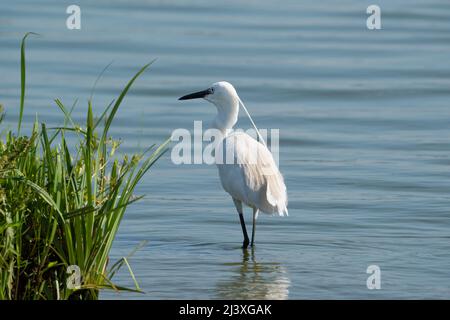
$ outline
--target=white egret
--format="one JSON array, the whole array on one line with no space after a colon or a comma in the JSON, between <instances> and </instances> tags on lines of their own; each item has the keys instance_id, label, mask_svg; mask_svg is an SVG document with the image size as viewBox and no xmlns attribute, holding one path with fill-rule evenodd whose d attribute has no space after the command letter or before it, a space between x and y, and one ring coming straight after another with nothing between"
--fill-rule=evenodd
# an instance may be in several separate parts
<instances>
[{"instance_id":1,"label":"white egret","mask_svg":"<svg viewBox=\"0 0 450 320\"><path fill-rule=\"evenodd\" d=\"M270 214L276 214L281 216L288 215L286 186L272 155L265 143L233 86L227 82L221 81L214 84L208 89L183 96L179 100L203 98L216 106L218 113L213 122L212 127L219 130L223 133L223 139L216 150L216 159L217 161L217 150L223 151L222 155L232 153L233 161L216 162L222 186L226 192L230 194L238 212L244 237L243 248L247 248L249 244L249 239L246 228L243 213L243 203L253 209L253 220L251 246L254 246L255 226L259 211ZM243 107L256 131L262 143L243 132L233 132L232 130L238 119L239 105Z\"/></svg>"}]
</instances>

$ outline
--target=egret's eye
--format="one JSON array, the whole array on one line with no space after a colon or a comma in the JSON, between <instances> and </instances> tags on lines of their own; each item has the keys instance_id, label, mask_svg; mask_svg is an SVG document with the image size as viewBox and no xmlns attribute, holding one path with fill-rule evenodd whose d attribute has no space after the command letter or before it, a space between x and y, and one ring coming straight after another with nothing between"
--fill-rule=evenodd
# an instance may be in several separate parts
<instances>
[{"instance_id":1,"label":"egret's eye","mask_svg":"<svg viewBox=\"0 0 450 320\"><path fill-rule=\"evenodd\" d=\"M214 88L210 87L212 88L209 88L208 92L209 90L209 94L213 94L214 92Z\"/></svg>"}]
</instances>

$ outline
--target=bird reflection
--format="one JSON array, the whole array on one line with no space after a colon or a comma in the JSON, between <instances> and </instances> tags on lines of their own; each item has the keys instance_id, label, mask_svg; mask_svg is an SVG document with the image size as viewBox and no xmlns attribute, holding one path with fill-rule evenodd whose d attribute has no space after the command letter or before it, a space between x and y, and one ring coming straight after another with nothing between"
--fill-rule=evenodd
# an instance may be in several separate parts
<instances>
[{"instance_id":1,"label":"bird reflection","mask_svg":"<svg viewBox=\"0 0 450 320\"><path fill-rule=\"evenodd\" d=\"M220 281L217 285L217 293L220 299L268 299L281 300L288 299L290 282L286 268L275 262L257 262L253 248L250 250L242 250L242 261L237 263L226 263L225 265L231 267L232 276L230 279Z\"/></svg>"}]
</instances>

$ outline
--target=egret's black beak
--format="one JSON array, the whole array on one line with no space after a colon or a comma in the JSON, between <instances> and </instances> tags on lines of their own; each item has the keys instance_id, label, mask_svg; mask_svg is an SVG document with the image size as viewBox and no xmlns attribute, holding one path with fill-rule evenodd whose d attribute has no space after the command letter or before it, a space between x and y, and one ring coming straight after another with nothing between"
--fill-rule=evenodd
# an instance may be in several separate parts
<instances>
[{"instance_id":1,"label":"egret's black beak","mask_svg":"<svg viewBox=\"0 0 450 320\"><path fill-rule=\"evenodd\" d=\"M207 95L211 94L212 92L210 88L205 90L193 93L181 97L177 100L187 100L192 99L203 98Z\"/></svg>"}]
</instances>

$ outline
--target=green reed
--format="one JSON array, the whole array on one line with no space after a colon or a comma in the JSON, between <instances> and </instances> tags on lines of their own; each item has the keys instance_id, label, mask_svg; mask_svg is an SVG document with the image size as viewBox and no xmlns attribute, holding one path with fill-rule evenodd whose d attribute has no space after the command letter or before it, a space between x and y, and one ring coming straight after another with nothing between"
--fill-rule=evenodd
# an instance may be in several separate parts
<instances>
[{"instance_id":1,"label":"green reed","mask_svg":"<svg viewBox=\"0 0 450 320\"><path fill-rule=\"evenodd\" d=\"M21 128L25 97L25 41L28 34L22 39L21 54L21 97L17 133L1 130L0 149L0 299L97 299L101 289L129 290L140 291L138 284L126 258L121 259L111 266L108 258L112 244L124 214L129 204L140 199L132 193L140 180L165 151L168 141L158 146L151 146L145 152L119 158L114 156L120 144L111 138L108 132L118 109L133 83L151 64L143 66L127 84L115 101L108 106L98 119L94 119L91 100L88 101L86 122L78 125L71 116L71 111L59 100L54 100L64 116L64 125L57 128L50 128L36 120L29 136L21 135ZM125 288L114 285L111 279L117 270L123 265L127 266L135 283L135 288ZM69 266L78 266L81 276L80 287L66 284L72 277L67 272ZM66 138L69 134L74 135L78 142L70 146ZM0 122L4 116L0 110Z\"/></svg>"}]
</instances>

